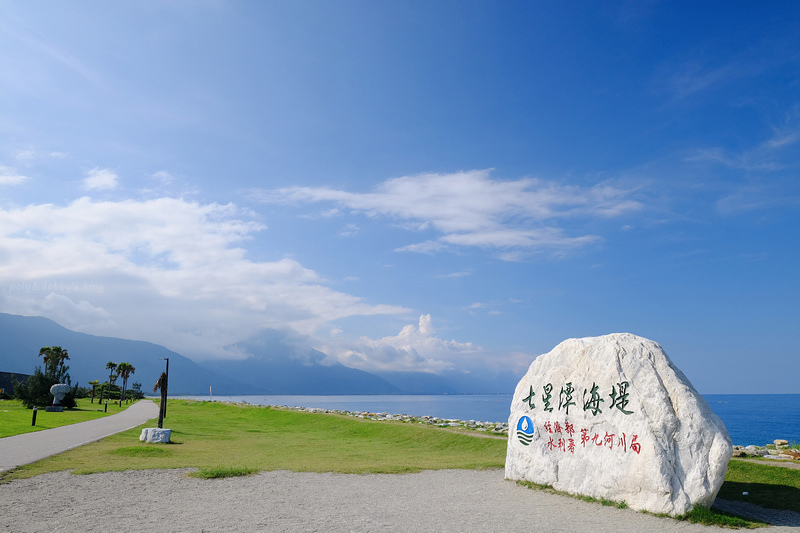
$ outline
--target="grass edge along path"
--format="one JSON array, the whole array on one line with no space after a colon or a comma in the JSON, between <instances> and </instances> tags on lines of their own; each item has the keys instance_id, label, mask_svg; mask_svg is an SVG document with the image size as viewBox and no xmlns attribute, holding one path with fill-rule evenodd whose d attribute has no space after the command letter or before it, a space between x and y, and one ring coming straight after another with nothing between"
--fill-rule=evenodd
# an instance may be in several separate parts
<instances>
[{"instance_id":1,"label":"grass edge along path","mask_svg":"<svg viewBox=\"0 0 800 533\"><path fill-rule=\"evenodd\" d=\"M745 528L749 529L769 526L769 524L712 509L706 509L700 506L696 506L685 515L673 516L666 514L657 514L641 511L661 518L670 519L711 526L716 526L736 529ZM555 489L550 486L524 481L515 481L519 485L534 490L538 490L557 495L574 498L579 500L604 506L610 506L620 509L628 508L627 503L610 500L604 498L600 499L589 496L573 494Z\"/></svg>"}]
</instances>

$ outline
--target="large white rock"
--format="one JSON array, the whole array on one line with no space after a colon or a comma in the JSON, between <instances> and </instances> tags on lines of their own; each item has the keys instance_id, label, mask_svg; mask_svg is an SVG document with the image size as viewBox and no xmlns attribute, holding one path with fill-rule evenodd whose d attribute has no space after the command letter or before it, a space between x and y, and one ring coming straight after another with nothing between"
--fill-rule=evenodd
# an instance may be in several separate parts
<instances>
[{"instance_id":1,"label":"large white rock","mask_svg":"<svg viewBox=\"0 0 800 533\"><path fill-rule=\"evenodd\" d=\"M140 441L151 443L171 443L171 429L153 428L144 428L140 436Z\"/></svg>"},{"instance_id":2,"label":"large white rock","mask_svg":"<svg viewBox=\"0 0 800 533\"><path fill-rule=\"evenodd\" d=\"M537 358L517 386L512 400L505 472L506 478L548 485L560 491L627 503L633 509L676 515L688 512L696 503L706 508L711 506L722 484L732 450L730 438L722 422L656 342L627 333L597 337L565 340L550 352Z\"/></svg>"}]
</instances>

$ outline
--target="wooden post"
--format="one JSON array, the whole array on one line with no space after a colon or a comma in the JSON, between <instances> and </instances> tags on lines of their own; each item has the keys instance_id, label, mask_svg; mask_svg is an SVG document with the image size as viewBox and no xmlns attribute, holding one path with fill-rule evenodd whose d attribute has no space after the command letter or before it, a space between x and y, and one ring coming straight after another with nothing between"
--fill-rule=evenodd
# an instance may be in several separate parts
<instances>
[{"instance_id":1,"label":"wooden post","mask_svg":"<svg viewBox=\"0 0 800 533\"><path fill-rule=\"evenodd\" d=\"M162 374L154 385L153 392L155 392L160 389L161 393L161 399L159 411L158 428L163 430L163 420L165 416L166 408L167 392L166 373L162 372Z\"/></svg>"}]
</instances>

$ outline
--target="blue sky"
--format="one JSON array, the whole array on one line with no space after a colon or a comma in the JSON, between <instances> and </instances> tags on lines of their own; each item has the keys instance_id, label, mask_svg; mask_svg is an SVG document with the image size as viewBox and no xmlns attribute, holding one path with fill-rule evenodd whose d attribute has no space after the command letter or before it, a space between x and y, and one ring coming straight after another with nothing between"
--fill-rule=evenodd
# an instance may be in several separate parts
<instances>
[{"instance_id":1,"label":"blue sky","mask_svg":"<svg viewBox=\"0 0 800 533\"><path fill-rule=\"evenodd\" d=\"M627 331L658 341L702 393L797 393L799 320L800 140L800 6L794 3L660 2L126 2L0 2L0 312L45 316L77 331L157 342L197 360L242 355L226 347L264 328L284 329L338 362L366 370L489 373L509 368L519 372L564 339Z\"/></svg>"}]
</instances>

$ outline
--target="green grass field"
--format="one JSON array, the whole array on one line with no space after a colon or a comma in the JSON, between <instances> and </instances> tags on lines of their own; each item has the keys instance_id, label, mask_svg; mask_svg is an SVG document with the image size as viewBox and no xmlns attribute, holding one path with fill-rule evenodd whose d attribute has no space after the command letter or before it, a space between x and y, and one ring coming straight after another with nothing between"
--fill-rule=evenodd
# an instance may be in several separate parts
<instances>
[{"instance_id":1,"label":"green grass field","mask_svg":"<svg viewBox=\"0 0 800 533\"><path fill-rule=\"evenodd\" d=\"M185 400L170 400L165 427L172 429L172 444L145 444L138 440L142 428L155 426L154 420L136 428L37 462L0 475L0 481L31 477L51 471L71 470L77 474L144 469L195 468L193 475L206 478L237 476L272 470L355 473L404 473L432 469L470 469L503 468L505 459L506 439L412 423L377 421L332 414L309 413L256 406ZM755 464L732 459L719 498L747 501L764 507L800 511L800 471L766 464ZM732 527L757 527L761 524L702 509L697 509L684 518L690 521ZM30 410L12 407L12 402L2 402L2 429L7 434L12 432L12 425L30 424ZM80 404L81 409L70 413L46 413L66 416L54 420L65 423L103 415L90 409L98 404ZM109 404L109 414L118 411Z\"/></svg>"},{"instance_id":2,"label":"green grass field","mask_svg":"<svg viewBox=\"0 0 800 533\"><path fill-rule=\"evenodd\" d=\"M125 403L121 409L118 404L109 402L107 414L102 406L96 401L92 404L89 399L78 399L76 409L66 410L60 413L47 412L43 409L37 410L36 426L32 426L32 410L24 408L20 401L14 400L0 400L0 438L8 436L42 430L72 424L115 414L128 407Z\"/></svg>"},{"instance_id":3,"label":"green grass field","mask_svg":"<svg viewBox=\"0 0 800 533\"><path fill-rule=\"evenodd\" d=\"M800 470L787 468L769 464L753 463L732 459L729 464L724 483L718 495L721 498L733 500L746 501L767 508L790 510L800 512ZM742 493L747 492L747 497Z\"/></svg>"},{"instance_id":4,"label":"green grass field","mask_svg":"<svg viewBox=\"0 0 800 533\"><path fill-rule=\"evenodd\" d=\"M172 429L172 445L155 445L138 442L141 427L153 427L153 422L137 428L20 468L6 475L6 479L34 476L44 472L70 469L79 474L116 470L174 468L276 470L357 473L373 472L390 473L414 472L427 469L470 468L501 468L505 463L506 439L485 438L414 424L372 421L339 415L326 415L258 407L171 399L165 426Z\"/></svg>"}]
</instances>

